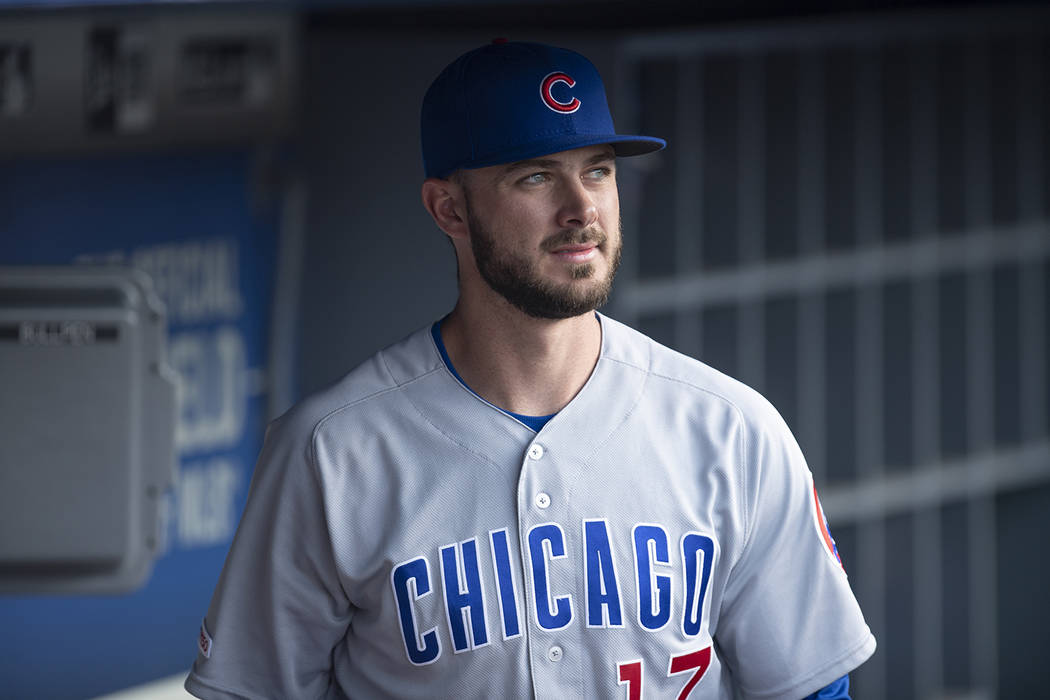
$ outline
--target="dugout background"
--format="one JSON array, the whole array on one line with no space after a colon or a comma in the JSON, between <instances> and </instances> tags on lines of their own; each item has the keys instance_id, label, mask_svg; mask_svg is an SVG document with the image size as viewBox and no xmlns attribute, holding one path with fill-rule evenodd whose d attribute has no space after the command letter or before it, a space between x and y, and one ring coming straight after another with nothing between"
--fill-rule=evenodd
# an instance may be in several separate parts
<instances>
[{"instance_id":1,"label":"dugout background","mask_svg":"<svg viewBox=\"0 0 1050 700\"><path fill-rule=\"evenodd\" d=\"M0 263L61 262L119 250L147 265L156 246L180 240L237 261L241 307L175 314L172 338L200 337L200 359L183 365L183 382L235 375L241 431L183 449L170 529L174 540L144 591L123 598L0 597L0 624L13 633L0 642L0 676L12 697L88 698L180 672L193 661L195 634L240 508L264 421L384 346L447 311L455 297L453 255L419 204L418 105L439 67L467 49L498 36L558 42L591 56L604 75L620 130L665 136L671 147L659 156L620 162L626 245L624 265L609 313L759 388L783 412L808 457L855 591L880 644L878 654L854 675L855 698L1009 698L1044 695L1050 676L1042 657L1050 646L1050 571L1043 542L1050 515L1050 362L1048 356L1050 245L1050 15L1036 4L948 7L942 4L854 3L851 14L816 2L786 10L767 4L580 3L552 5L513 3L427 4L389 8L376 3L180 8L153 5L0 11L0 32L26 22L146 22L162 38L175 17L203 24L276 15L294 37L287 120L247 130L182 131L158 118L156 131L98 141L79 135L0 151ZM241 333L245 360L231 371L219 347L225 331ZM179 409L184 434L205 417L215 398ZM90 193L77 207L55 206L86 184ZM96 644L109 625L120 631L114 643Z\"/></svg>"}]
</instances>

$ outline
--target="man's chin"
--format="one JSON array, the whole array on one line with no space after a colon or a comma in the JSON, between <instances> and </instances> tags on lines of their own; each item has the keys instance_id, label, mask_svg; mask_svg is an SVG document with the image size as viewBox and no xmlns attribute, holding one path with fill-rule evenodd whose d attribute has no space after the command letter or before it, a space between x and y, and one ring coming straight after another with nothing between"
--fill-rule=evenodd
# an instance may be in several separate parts
<instances>
[{"instance_id":1,"label":"man's chin","mask_svg":"<svg viewBox=\"0 0 1050 700\"><path fill-rule=\"evenodd\" d=\"M588 262L571 266L569 272L572 280L588 280L594 277L596 272L596 266L592 263Z\"/></svg>"},{"instance_id":2,"label":"man's chin","mask_svg":"<svg viewBox=\"0 0 1050 700\"><path fill-rule=\"evenodd\" d=\"M572 289L562 289L548 294L542 301L534 299L528 304L519 305L518 307L533 317L551 319L568 319L592 313L607 302L609 294L609 287L603 288L591 288L586 290Z\"/></svg>"},{"instance_id":3,"label":"man's chin","mask_svg":"<svg viewBox=\"0 0 1050 700\"><path fill-rule=\"evenodd\" d=\"M531 317L536 319L548 321L559 321L576 318L584 316L588 316L596 311L597 307L587 306L555 309L518 306L519 310Z\"/></svg>"},{"instance_id":4,"label":"man's chin","mask_svg":"<svg viewBox=\"0 0 1050 700\"><path fill-rule=\"evenodd\" d=\"M575 263L561 263L541 273L536 278L545 280L549 284L565 290L571 290L578 287L587 286L595 284L607 274L608 269L602 260L592 260L587 262Z\"/></svg>"}]
</instances>

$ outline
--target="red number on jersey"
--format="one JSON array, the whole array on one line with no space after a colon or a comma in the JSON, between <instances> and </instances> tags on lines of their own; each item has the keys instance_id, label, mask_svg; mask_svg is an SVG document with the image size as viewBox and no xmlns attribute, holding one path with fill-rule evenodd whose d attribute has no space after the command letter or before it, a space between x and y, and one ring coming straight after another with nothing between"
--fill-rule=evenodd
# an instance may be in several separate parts
<instances>
[{"instance_id":1,"label":"red number on jersey","mask_svg":"<svg viewBox=\"0 0 1050 700\"><path fill-rule=\"evenodd\" d=\"M678 700L685 700L705 674L710 665L711 657L711 647L709 646L700 650L671 658L669 666L668 676L695 669L695 673L690 678L678 696Z\"/></svg>"},{"instance_id":2,"label":"red number on jersey","mask_svg":"<svg viewBox=\"0 0 1050 700\"><path fill-rule=\"evenodd\" d=\"M635 660L618 664L618 685L627 685L628 696L628 700L641 700L642 672L642 660Z\"/></svg>"},{"instance_id":3,"label":"red number on jersey","mask_svg":"<svg viewBox=\"0 0 1050 700\"><path fill-rule=\"evenodd\" d=\"M688 671L695 670L677 697L677 700L686 700L693 689L703 677L710 666L711 658L711 646L702 649L670 658L669 664L668 677ZM617 664L618 676L618 684L627 686L628 700L642 700L642 660L634 660Z\"/></svg>"}]
</instances>

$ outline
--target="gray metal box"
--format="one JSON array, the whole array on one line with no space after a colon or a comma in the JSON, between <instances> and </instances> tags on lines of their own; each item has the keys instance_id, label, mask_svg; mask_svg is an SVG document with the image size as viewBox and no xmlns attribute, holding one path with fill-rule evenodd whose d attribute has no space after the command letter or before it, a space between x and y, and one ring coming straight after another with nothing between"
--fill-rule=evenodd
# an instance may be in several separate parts
<instances>
[{"instance_id":1,"label":"gray metal box","mask_svg":"<svg viewBox=\"0 0 1050 700\"><path fill-rule=\"evenodd\" d=\"M175 382L165 360L166 326L162 308L146 275L129 267L0 267L0 593L77 592L124 592L142 585L149 573L159 542L160 500L174 479Z\"/></svg>"}]
</instances>

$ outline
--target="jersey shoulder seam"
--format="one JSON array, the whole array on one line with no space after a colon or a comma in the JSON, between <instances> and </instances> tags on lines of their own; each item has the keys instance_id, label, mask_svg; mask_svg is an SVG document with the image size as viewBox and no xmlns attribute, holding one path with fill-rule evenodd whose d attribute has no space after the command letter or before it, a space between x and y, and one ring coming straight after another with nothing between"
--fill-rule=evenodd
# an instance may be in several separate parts
<instances>
[{"instance_id":1,"label":"jersey shoulder seam","mask_svg":"<svg viewBox=\"0 0 1050 700\"><path fill-rule=\"evenodd\" d=\"M642 367L635 363L620 359L606 356L606 360L635 369L651 376L680 384L712 396L721 400L733 408L742 421L746 422L743 411L736 402L719 392L681 378L655 371L649 367ZM687 358L692 361L707 367L693 358ZM649 342L655 344L650 338Z\"/></svg>"},{"instance_id":2,"label":"jersey shoulder seam","mask_svg":"<svg viewBox=\"0 0 1050 700\"><path fill-rule=\"evenodd\" d=\"M490 457L478 451L458 440L436 425L426 414L410 397L406 396L405 399L423 421L450 442L492 466L501 466ZM444 371L455 380L457 385L467 391L471 391L462 381L454 376L443 360L439 365L417 376L406 382L398 384L395 388L399 389L438 372ZM393 381L393 373L386 364L386 357L381 355L382 363ZM531 430L529 426L514 418L520 424ZM492 405L493 410L501 410L496 407ZM432 346L437 353L436 344ZM478 396L478 400L485 401Z\"/></svg>"},{"instance_id":3,"label":"jersey shoulder seam","mask_svg":"<svg viewBox=\"0 0 1050 700\"><path fill-rule=\"evenodd\" d=\"M491 458L473 449L469 446L457 440L437 426L413 400L406 395L405 399L416 412L424 422L449 441L491 465L498 466ZM448 368L442 361L438 366L403 383L397 383L396 389L401 388L429 376L434 373L443 371L449 372ZM386 362L385 354L381 354L380 358L385 368L392 380L396 381L392 372ZM435 352L438 349L434 345ZM458 379L457 383L462 384Z\"/></svg>"},{"instance_id":4,"label":"jersey shoulder seam","mask_svg":"<svg viewBox=\"0 0 1050 700\"><path fill-rule=\"evenodd\" d=\"M318 420L312 431L309 449L309 458L311 467L316 479L320 479L316 457L316 442L324 424L340 413L363 403L393 392L397 392L436 373L446 369L443 364L416 375L403 382L398 382L388 364L384 352L379 352L377 358L393 384L384 388L334 408ZM432 422L409 397L403 397L424 422L449 441L479 458L490 464L495 464L491 458L477 451L457 440Z\"/></svg>"},{"instance_id":5,"label":"jersey shoulder seam","mask_svg":"<svg viewBox=\"0 0 1050 700\"><path fill-rule=\"evenodd\" d=\"M434 423L420 407L410 397L405 397L407 402L421 419L429 426L448 441L492 466L501 467L501 465L496 462L490 457L480 452L449 434ZM441 371L440 367L433 371ZM523 425L520 421L516 421Z\"/></svg>"},{"instance_id":6,"label":"jersey shoulder seam","mask_svg":"<svg viewBox=\"0 0 1050 700\"><path fill-rule=\"evenodd\" d=\"M751 515L752 509L746 495L750 492L749 473L747 457L748 449L749 423L746 415L742 408L736 402L720 393L707 388L679 378L654 372L649 372L652 376L683 385L717 398L729 406L736 414L741 424L737 436L739 455L739 463L738 470L741 481L742 487L739 491L738 504L743 514L744 531L741 545L733 567L742 560L750 544L753 527Z\"/></svg>"},{"instance_id":7,"label":"jersey shoulder seam","mask_svg":"<svg viewBox=\"0 0 1050 700\"><path fill-rule=\"evenodd\" d=\"M728 405L736 414L740 422L741 428L738 433L739 464L738 468L742 486L738 504L742 512L745 529L742 543L739 549L738 562L742 560L747 548L750 543L752 531L751 510L747 497L749 490L749 471L747 467L747 431L748 422L745 413L737 403L725 395L708 388L680 378L668 375L615 358L605 357L609 361L644 372L648 377L653 377L682 385L716 398ZM654 354L650 351L650 365ZM652 344L656 342L648 339ZM688 358L696 362L695 358Z\"/></svg>"},{"instance_id":8,"label":"jersey shoulder seam","mask_svg":"<svg viewBox=\"0 0 1050 700\"><path fill-rule=\"evenodd\" d=\"M319 491L323 491L323 483L318 462L316 458L316 442L324 424L341 412L390 393L399 391L404 387L428 376L441 368L435 368L413 377L405 382L398 383L386 363L383 353L379 353L382 365L393 384L334 408L318 419L312 430L308 448L309 471L312 476ZM322 499L322 507L326 510L324 519L327 529L329 523L326 503ZM349 595L340 576L339 583L344 595L349 600Z\"/></svg>"},{"instance_id":9,"label":"jersey shoulder seam","mask_svg":"<svg viewBox=\"0 0 1050 700\"><path fill-rule=\"evenodd\" d=\"M409 398L408 402L424 422L445 438L462 449L489 464L497 467L501 466L490 457L484 454L479 452L450 435L439 427Z\"/></svg>"},{"instance_id":10,"label":"jersey shoulder seam","mask_svg":"<svg viewBox=\"0 0 1050 700\"><path fill-rule=\"evenodd\" d=\"M394 384L381 389L338 406L332 409L318 419L311 432L310 449L310 460L316 470L316 449L315 444L319 433L327 422L332 419L338 414L360 404L390 393L399 391L404 387L422 379L441 369L437 367L415 376L404 382L397 382L380 353L384 368Z\"/></svg>"}]
</instances>

